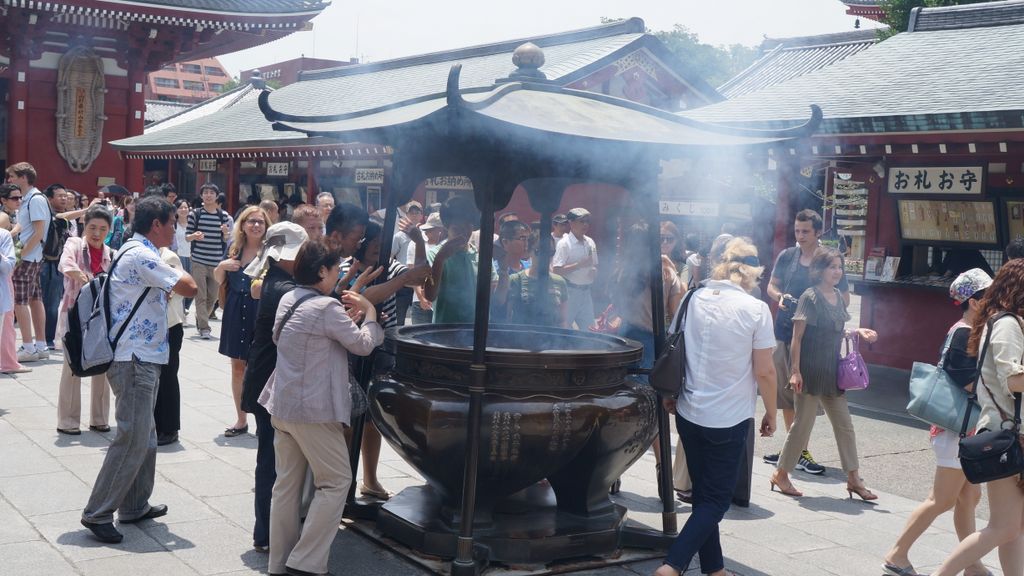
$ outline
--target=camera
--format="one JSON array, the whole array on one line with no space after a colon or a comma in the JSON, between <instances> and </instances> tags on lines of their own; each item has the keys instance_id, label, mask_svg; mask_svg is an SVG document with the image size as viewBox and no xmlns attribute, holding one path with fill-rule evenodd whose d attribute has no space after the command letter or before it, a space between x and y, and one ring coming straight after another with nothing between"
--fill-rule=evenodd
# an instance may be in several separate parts
<instances>
[{"instance_id":1,"label":"camera","mask_svg":"<svg viewBox=\"0 0 1024 576\"><path fill-rule=\"evenodd\" d=\"M794 310L798 303L798 299L791 295L787 294L782 297L782 306L788 310Z\"/></svg>"}]
</instances>

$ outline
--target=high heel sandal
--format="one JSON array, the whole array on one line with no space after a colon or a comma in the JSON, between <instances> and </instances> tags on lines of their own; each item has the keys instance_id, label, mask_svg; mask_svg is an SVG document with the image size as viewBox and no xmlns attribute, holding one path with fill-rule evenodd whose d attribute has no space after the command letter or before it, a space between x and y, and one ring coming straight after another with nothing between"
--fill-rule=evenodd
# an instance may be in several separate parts
<instances>
[{"instance_id":1,"label":"high heel sandal","mask_svg":"<svg viewBox=\"0 0 1024 576\"><path fill-rule=\"evenodd\" d=\"M878 496L876 495L864 486L852 486L848 483L846 489L851 500L853 499L853 494L857 494L864 502L870 502L878 499Z\"/></svg>"},{"instance_id":2,"label":"high heel sandal","mask_svg":"<svg viewBox=\"0 0 1024 576\"><path fill-rule=\"evenodd\" d=\"M770 489L774 492L776 487L778 487L780 493L784 495L796 498L802 497L803 493L797 490L791 486L790 488L784 488L775 481L770 479Z\"/></svg>"}]
</instances>

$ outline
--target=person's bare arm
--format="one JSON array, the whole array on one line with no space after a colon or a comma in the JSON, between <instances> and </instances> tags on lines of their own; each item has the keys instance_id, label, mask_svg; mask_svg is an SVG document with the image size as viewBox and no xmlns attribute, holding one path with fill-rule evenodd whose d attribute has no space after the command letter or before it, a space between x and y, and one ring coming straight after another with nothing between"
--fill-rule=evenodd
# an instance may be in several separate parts
<instances>
[{"instance_id":1,"label":"person's bare arm","mask_svg":"<svg viewBox=\"0 0 1024 576\"><path fill-rule=\"evenodd\" d=\"M777 399L777 375L772 356L774 349L754 349L752 355L752 366L757 385L766 412L762 420L760 430L761 436L771 437L776 429Z\"/></svg>"},{"instance_id":2,"label":"person's bare arm","mask_svg":"<svg viewBox=\"0 0 1024 576\"><path fill-rule=\"evenodd\" d=\"M172 289L173 292L181 295L187 298L195 297L198 291L197 284L191 275L184 272L179 280Z\"/></svg>"},{"instance_id":3,"label":"person's bare arm","mask_svg":"<svg viewBox=\"0 0 1024 576\"><path fill-rule=\"evenodd\" d=\"M790 383L796 393L802 392L803 384L802 375L800 371L801 345L802 338L806 327L806 320L793 320L793 332L790 347L790 360L791 372Z\"/></svg>"},{"instance_id":4,"label":"person's bare arm","mask_svg":"<svg viewBox=\"0 0 1024 576\"><path fill-rule=\"evenodd\" d=\"M43 234L45 233L46 221L32 221L33 230L34 230L33 234L23 247L22 252L25 253L31 252L35 247L39 245L42 241Z\"/></svg>"},{"instance_id":5,"label":"person's bare arm","mask_svg":"<svg viewBox=\"0 0 1024 576\"><path fill-rule=\"evenodd\" d=\"M770 299L775 302L779 302L779 301L783 294L781 290L781 283L779 279L773 275L771 278L766 291Z\"/></svg>"}]
</instances>

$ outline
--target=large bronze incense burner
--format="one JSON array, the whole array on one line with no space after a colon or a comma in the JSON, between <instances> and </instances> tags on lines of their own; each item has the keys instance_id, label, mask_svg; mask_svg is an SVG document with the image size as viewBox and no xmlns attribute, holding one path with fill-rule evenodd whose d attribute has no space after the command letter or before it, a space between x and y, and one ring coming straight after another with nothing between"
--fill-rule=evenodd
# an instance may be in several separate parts
<instances>
[{"instance_id":1,"label":"large bronze incense burner","mask_svg":"<svg viewBox=\"0 0 1024 576\"><path fill-rule=\"evenodd\" d=\"M656 398L649 387L634 383L626 369L640 360L640 344L620 338L584 332L532 326L495 326L489 331L487 388L484 398L480 438L476 524L490 525L493 511L507 497L546 479L553 491L558 511L591 518L614 513L607 487L644 453L656 433ZM423 325L401 328L388 335L398 361L391 374L372 383L370 393L372 416L386 439L424 476L440 501L445 520L456 518L462 493L471 375L472 353L472 327L468 325Z\"/></svg>"},{"instance_id":2,"label":"large bronze incense burner","mask_svg":"<svg viewBox=\"0 0 1024 576\"><path fill-rule=\"evenodd\" d=\"M371 416L385 437L428 482L402 490L375 513L378 531L418 553L450 558L453 576L476 575L490 562L534 563L592 555L613 555L623 546L666 549L676 534L669 419L650 389L635 383L628 370L641 357L639 343L615 337L536 326L512 326L490 323L493 243L480 241L476 279L474 324L403 327L389 333L388 344L396 355L396 368L370 385ZM355 111L342 108L310 114L304 85L320 87L318 82L303 82L260 96L260 108L276 129L345 142L373 142L394 147L393 166L384 170L388 209L381 237L393 237L398 209L426 178L457 175L472 181L474 203L480 214L480 239L494 236L494 214L508 204L515 190L522 187L540 218L539 236L546 239L566 188L580 182L607 182L629 190L636 215L648 224L650 262L659 262L658 176L661 159L700 156L701 150L771 145L813 133L822 117L816 106L808 123L787 130L755 131L703 124L678 115L604 95L560 87L545 80L543 55L536 46L517 49L516 70L491 86L459 87L461 64L451 68L444 91ZM609 500L608 486L642 455L658 433L663 466L656 472L662 509L660 529L625 525L626 508ZM649 279L655 356L662 350L665 319L660 266L651 266ZM551 250L537 253L538 294L547 294ZM361 420L353 422L353 470L357 465ZM361 383L369 380L369 363L358 369ZM387 266L390 250L382 247L380 264Z\"/></svg>"}]
</instances>

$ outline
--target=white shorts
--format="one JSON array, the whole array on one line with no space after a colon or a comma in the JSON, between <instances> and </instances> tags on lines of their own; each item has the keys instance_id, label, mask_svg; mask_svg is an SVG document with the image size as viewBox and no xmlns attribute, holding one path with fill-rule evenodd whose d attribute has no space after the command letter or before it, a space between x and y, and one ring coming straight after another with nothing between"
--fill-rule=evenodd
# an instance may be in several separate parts
<instances>
[{"instance_id":1,"label":"white shorts","mask_svg":"<svg viewBox=\"0 0 1024 576\"><path fill-rule=\"evenodd\" d=\"M931 440L932 446L936 456L936 463L938 467L957 469L961 469L961 465L958 457L959 443L959 435L951 432L947 430L943 430Z\"/></svg>"}]
</instances>

